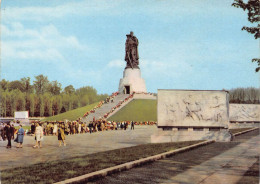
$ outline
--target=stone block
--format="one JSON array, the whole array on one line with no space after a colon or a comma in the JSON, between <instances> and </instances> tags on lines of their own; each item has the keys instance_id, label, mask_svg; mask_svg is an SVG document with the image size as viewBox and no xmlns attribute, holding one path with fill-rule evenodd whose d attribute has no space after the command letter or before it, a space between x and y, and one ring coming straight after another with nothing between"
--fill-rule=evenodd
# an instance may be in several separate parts
<instances>
[{"instance_id":1,"label":"stone block","mask_svg":"<svg viewBox=\"0 0 260 184\"><path fill-rule=\"evenodd\" d=\"M133 92L147 92L145 82L143 78L141 77L141 73L140 69L134 68L135 69L129 68L128 68L124 70L123 77L124 78L120 79L119 86L119 93L124 93L129 94Z\"/></svg>"},{"instance_id":2,"label":"stone block","mask_svg":"<svg viewBox=\"0 0 260 184\"><path fill-rule=\"evenodd\" d=\"M228 106L227 91L213 91L191 90L158 90L157 107L158 127L221 127L228 128L229 121L228 112Z\"/></svg>"},{"instance_id":3,"label":"stone block","mask_svg":"<svg viewBox=\"0 0 260 184\"><path fill-rule=\"evenodd\" d=\"M157 103L157 111L158 131L151 136L151 143L164 142L172 142L185 141L202 140L231 141L231 135L228 128L229 126L229 104L227 95L228 95L226 91L186 90L158 90Z\"/></svg>"}]
</instances>

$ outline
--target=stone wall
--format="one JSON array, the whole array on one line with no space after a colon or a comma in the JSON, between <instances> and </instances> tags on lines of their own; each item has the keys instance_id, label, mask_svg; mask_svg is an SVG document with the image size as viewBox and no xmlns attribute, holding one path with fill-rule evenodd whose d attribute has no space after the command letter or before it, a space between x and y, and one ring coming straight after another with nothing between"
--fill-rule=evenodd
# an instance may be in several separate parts
<instances>
[{"instance_id":1,"label":"stone wall","mask_svg":"<svg viewBox=\"0 0 260 184\"><path fill-rule=\"evenodd\" d=\"M229 115L230 123L230 128L241 128L256 127L260 127L260 104L230 104L229 107L230 111Z\"/></svg>"},{"instance_id":2,"label":"stone wall","mask_svg":"<svg viewBox=\"0 0 260 184\"><path fill-rule=\"evenodd\" d=\"M155 134L151 136L151 143L164 142L188 141L195 140L206 140L227 141L231 141L231 135L228 128L229 126L229 110L227 92L225 91L185 90L158 90L157 103L157 110L158 130Z\"/></svg>"},{"instance_id":3,"label":"stone wall","mask_svg":"<svg viewBox=\"0 0 260 184\"><path fill-rule=\"evenodd\" d=\"M202 127L223 127L228 128L229 117L228 116L228 106L227 93L224 91L203 91L181 90L158 90L158 108L157 112L158 118L158 127L169 126L174 127L178 127L182 126L191 127L197 126Z\"/></svg>"}]
</instances>

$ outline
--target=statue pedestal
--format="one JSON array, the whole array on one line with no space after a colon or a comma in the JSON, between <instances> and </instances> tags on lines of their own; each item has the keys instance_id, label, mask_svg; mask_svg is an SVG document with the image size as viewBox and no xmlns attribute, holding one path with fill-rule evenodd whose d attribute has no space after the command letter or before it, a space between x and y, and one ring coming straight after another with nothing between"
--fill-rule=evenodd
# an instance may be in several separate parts
<instances>
[{"instance_id":1,"label":"statue pedestal","mask_svg":"<svg viewBox=\"0 0 260 184\"><path fill-rule=\"evenodd\" d=\"M134 68L135 69L129 68L128 68L124 70L123 77L124 78L120 79L119 88L119 93L124 94L129 94L133 92L147 92L144 79L142 78L141 77L141 73L140 69Z\"/></svg>"}]
</instances>

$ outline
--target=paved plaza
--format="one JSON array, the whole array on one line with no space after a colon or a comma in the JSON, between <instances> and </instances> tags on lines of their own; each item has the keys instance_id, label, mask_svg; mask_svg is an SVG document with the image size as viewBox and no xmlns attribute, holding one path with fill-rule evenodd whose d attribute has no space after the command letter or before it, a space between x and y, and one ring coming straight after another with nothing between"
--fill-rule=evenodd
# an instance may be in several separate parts
<instances>
[{"instance_id":1,"label":"paved plaza","mask_svg":"<svg viewBox=\"0 0 260 184\"><path fill-rule=\"evenodd\" d=\"M168 158L164 159L122 172L114 174L98 180L93 181L90 183L142 183L146 184L155 183L206 183L211 184L226 183L230 184L234 183L245 183L241 179L250 167L258 161L260 153L260 140L259 129L251 132L238 136L231 142L218 142L189 151L172 156ZM49 161L88 154L103 151L120 148L149 143L151 135L157 130L155 126L136 126L134 131L129 129L125 130L97 132L92 134L86 134L70 135L66 137L67 147L59 147L57 137L55 136L44 136L43 148L31 148L34 144L34 137L30 136L25 137L24 147L21 149L13 147L12 149L5 149L6 141L0 141L0 166L1 170L14 167L23 166L36 163ZM256 178L258 176L249 176L249 183L260 182Z\"/></svg>"},{"instance_id":2,"label":"paved plaza","mask_svg":"<svg viewBox=\"0 0 260 184\"><path fill-rule=\"evenodd\" d=\"M108 176L99 180L93 181L93 183L105 184L106 183L122 183L126 184L139 183L145 184L158 183L172 183L193 184L197 183L218 184L248 183L240 180L245 172L258 160L260 153L260 139L259 130L258 130L237 136L233 142L218 142L189 151L164 159L129 170ZM250 184L259 183L258 177L254 176L253 180L250 180Z\"/></svg>"},{"instance_id":3,"label":"paved plaza","mask_svg":"<svg viewBox=\"0 0 260 184\"><path fill-rule=\"evenodd\" d=\"M44 136L44 140L42 144L43 148L33 148L35 141L33 136L25 136L24 141L23 148L16 148L15 145L17 144L12 141L12 149L6 149L7 141L0 141L0 170L4 169L32 164L60 159L94 153L104 151L133 146L137 145L142 144L150 143L150 136L155 132L157 128L155 125L151 126L139 125L141 126L135 126L135 130L130 130L130 127L126 130L119 130L98 132L90 134L89 133L83 134L79 134L66 136L67 147L59 147L59 144L57 136Z\"/></svg>"}]
</instances>

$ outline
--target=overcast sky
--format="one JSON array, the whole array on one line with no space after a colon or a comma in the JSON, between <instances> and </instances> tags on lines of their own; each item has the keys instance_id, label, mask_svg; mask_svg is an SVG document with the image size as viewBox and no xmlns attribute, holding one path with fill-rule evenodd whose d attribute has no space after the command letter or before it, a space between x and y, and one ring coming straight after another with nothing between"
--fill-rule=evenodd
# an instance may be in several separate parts
<instances>
[{"instance_id":1,"label":"overcast sky","mask_svg":"<svg viewBox=\"0 0 260 184\"><path fill-rule=\"evenodd\" d=\"M231 6L233 0L143 0L98 0L79 0L75 1L61 0L2 0L2 52L1 77L7 80L18 80L24 77L31 77L32 83L35 76L41 74L48 76L50 81L56 80L61 82L63 88L71 84L76 88L84 86L92 86L97 89L98 93L111 93L118 90L119 81L122 77L124 68L126 64L124 60L126 35L132 30L139 41L140 68L149 92L157 92L157 89L209 89L214 90L229 89L239 87L259 87L259 74L255 73L256 63L252 63L250 59L259 57L259 40L255 40L252 35L240 29L245 25L249 25L246 12Z\"/></svg>"}]
</instances>

